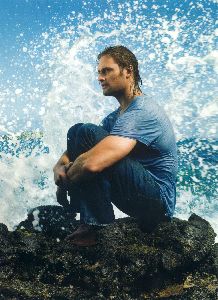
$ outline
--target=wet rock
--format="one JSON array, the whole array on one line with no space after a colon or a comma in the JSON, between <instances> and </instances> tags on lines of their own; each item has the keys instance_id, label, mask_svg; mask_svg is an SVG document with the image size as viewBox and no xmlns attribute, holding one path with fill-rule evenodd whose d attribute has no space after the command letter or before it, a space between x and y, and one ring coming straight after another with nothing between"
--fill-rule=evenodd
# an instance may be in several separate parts
<instances>
[{"instance_id":1,"label":"wet rock","mask_svg":"<svg viewBox=\"0 0 218 300\"><path fill-rule=\"evenodd\" d=\"M192 215L188 221L181 220L174 218L172 222L166 222L161 224L152 232L148 234L141 231L134 219L130 218L119 219L114 223L98 231L98 245L90 247L82 247L74 246L68 242L64 238L79 225L72 214L57 206L42 206L34 209L30 212L27 219L19 224L14 232L9 232L4 224L0 224L0 299L112 299L193 299L216 299L217 279L217 244L214 245L215 234L209 223L196 215Z\"/></svg>"},{"instance_id":2,"label":"wet rock","mask_svg":"<svg viewBox=\"0 0 218 300\"><path fill-rule=\"evenodd\" d=\"M48 205L46 206L40 206L35 208L30 211L26 220L20 223L17 227L18 230L24 228L30 231L35 231L42 232L50 237L56 237L56 238L65 236L71 232L75 227L76 222L75 221L75 214L73 214L67 210L60 206L54 206Z\"/></svg>"},{"instance_id":3,"label":"wet rock","mask_svg":"<svg viewBox=\"0 0 218 300\"><path fill-rule=\"evenodd\" d=\"M1 223L0 224L0 235L2 236L6 236L8 233L8 229L6 225Z\"/></svg>"}]
</instances>

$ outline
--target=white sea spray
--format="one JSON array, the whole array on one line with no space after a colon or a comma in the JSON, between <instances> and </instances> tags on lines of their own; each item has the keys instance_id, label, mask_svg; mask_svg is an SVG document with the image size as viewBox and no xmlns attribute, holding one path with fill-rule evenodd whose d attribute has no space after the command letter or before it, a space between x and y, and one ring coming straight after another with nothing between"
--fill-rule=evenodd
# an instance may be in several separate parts
<instances>
[{"instance_id":1,"label":"white sea spray","mask_svg":"<svg viewBox=\"0 0 218 300\"><path fill-rule=\"evenodd\" d=\"M32 222L32 224L35 230L40 231L42 231L42 229L40 225L39 224L39 220L40 222L39 217L39 209L38 211L37 209L33 211L33 215L34 219Z\"/></svg>"}]
</instances>

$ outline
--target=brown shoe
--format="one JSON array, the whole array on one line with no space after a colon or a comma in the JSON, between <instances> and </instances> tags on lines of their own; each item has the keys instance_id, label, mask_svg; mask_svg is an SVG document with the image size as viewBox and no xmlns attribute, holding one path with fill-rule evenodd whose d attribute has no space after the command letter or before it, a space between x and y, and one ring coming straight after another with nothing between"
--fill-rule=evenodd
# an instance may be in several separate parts
<instances>
[{"instance_id":1,"label":"brown shoe","mask_svg":"<svg viewBox=\"0 0 218 300\"><path fill-rule=\"evenodd\" d=\"M97 232L96 234L97 229L96 226L85 224L81 224L77 229L76 231L66 237L66 240L75 245L80 246L92 246L97 244Z\"/></svg>"}]
</instances>

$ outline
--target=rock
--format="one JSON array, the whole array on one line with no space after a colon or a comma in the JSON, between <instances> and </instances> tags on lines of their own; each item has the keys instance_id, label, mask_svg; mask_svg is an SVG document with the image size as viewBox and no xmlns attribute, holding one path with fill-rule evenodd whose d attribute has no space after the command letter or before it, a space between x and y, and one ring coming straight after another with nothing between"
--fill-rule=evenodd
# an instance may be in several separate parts
<instances>
[{"instance_id":1,"label":"rock","mask_svg":"<svg viewBox=\"0 0 218 300\"><path fill-rule=\"evenodd\" d=\"M54 237L59 238L64 237L72 231L77 223L75 221L75 215L66 210L60 206L54 206L49 205L37 207L31 210L28 215L27 220L23 221L17 226L17 230L24 228L32 232L36 231L38 232L42 232L50 237Z\"/></svg>"},{"instance_id":2,"label":"rock","mask_svg":"<svg viewBox=\"0 0 218 300\"><path fill-rule=\"evenodd\" d=\"M6 225L5 224L1 224L0 222L0 235L3 236L7 235L8 233L8 229Z\"/></svg>"},{"instance_id":3,"label":"rock","mask_svg":"<svg viewBox=\"0 0 218 300\"><path fill-rule=\"evenodd\" d=\"M98 231L98 245L91 247L76 247L63 239L78 226L79 222L75 220L74 216L59 206L42 206L34 209L30 212L27 219L19 224L14 232L9 232L4 224L0 224L0 299L83 299L132 299L173 299L190 299L195 300L216 299L217 279L217 243L214 247L215 234L209 223L196 215L192 215L188 221L181 220L174 218L172 222L161 223L153 232L148 234L141 231L134 219L130 218L119 219L114 223Z\"/></svg>"}]
</instances>

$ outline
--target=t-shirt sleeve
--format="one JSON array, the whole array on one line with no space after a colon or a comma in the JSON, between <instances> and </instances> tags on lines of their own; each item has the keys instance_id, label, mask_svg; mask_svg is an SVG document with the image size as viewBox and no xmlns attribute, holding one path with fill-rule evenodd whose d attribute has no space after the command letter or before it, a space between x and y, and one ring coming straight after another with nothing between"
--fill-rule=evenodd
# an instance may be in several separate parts
<instances>
[{"instance_id":1,"label":"t-shirt sleeve","mask_svg":"<svg viewBox=\"0 0 218 300\"><path fill-rule=\"evenodd\" d=\"M136 140L148 146L154 141L162 134L162 130L158 119L153 111L149 111L144 109L137 109L137 108L125 112L125 113L118 118L115 124L110 133L112 135L116 135L131 138Z\"/></svg>"}]
</instances>

